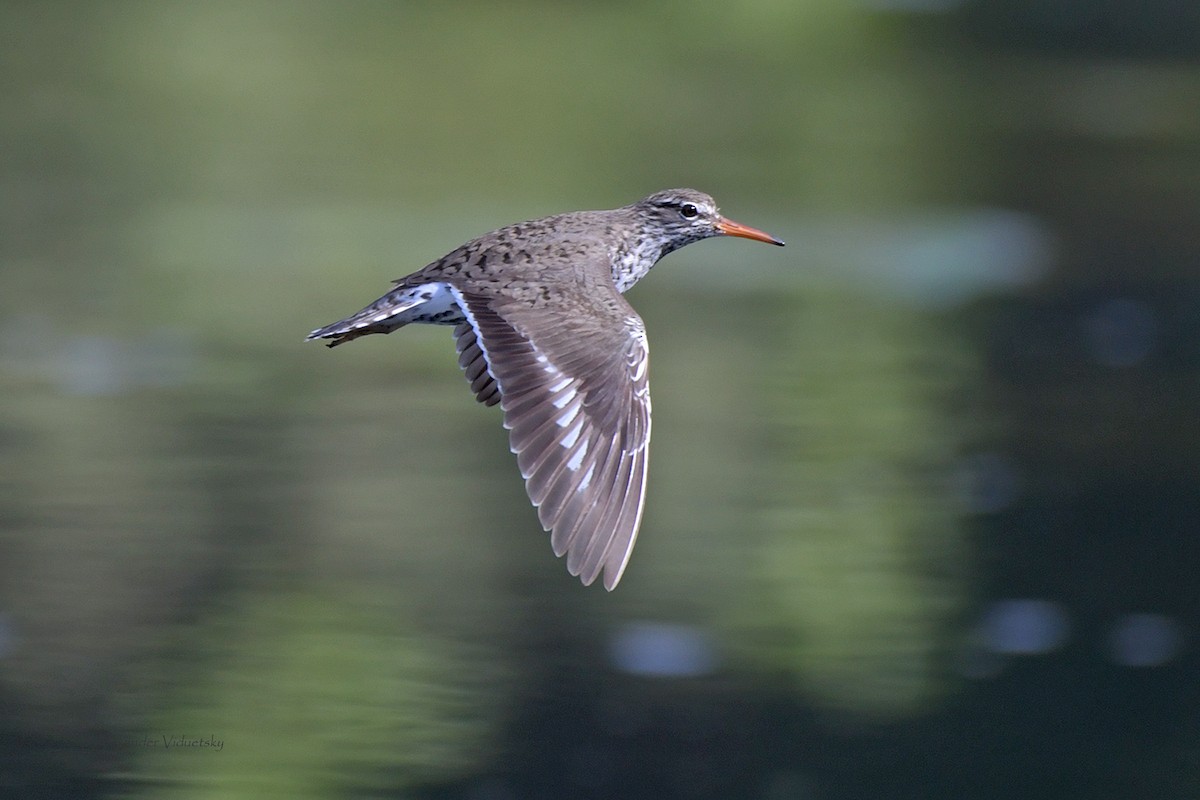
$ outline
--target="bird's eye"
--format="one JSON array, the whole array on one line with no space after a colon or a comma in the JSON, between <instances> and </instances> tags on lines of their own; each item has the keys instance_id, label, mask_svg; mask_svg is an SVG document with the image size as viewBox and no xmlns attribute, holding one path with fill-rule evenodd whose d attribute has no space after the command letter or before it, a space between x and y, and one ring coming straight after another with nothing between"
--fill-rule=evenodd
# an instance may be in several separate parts
<instances>
[{"instance_id":1,"label":"bird's eye","mask_svg":"<svg viewBox=\"0 0 1200 800\"><path fill-rule=\"evenodd\" d=\"M699 215L699 210L695 204L689 203L685 203L680 206L680 214L686 219L693 219Z\"/></svg>"}]
</instances>

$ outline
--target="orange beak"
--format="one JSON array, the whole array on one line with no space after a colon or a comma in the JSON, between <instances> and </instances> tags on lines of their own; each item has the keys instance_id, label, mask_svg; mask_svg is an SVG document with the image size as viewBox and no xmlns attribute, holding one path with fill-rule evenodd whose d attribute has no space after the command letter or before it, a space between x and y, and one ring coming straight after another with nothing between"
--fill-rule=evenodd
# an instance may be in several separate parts
<instances>
[{"instance_id":1,"label":"orange beak","mask_svg":"<svg viewBox=\"0 0 1200 800\"><path fill-rule=\"evenodd\" d=\"M725 235L745 238L781 246L785 246L784 242L760 230L720 217L715 224L716 229Z\"/></svg>"}]
</instances>

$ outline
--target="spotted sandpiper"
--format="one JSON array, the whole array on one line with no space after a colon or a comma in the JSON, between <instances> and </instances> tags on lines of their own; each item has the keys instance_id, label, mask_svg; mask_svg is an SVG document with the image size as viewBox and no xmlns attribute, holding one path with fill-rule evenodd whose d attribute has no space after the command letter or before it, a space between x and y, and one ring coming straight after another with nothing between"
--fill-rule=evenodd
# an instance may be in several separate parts
<instances>
[{"instance_id":1,"label":"spotted sandpiper","mask_svg":"<svg viewBox=\"0 0 1200 800\"><path fill-rule=\"evenodd\" d=\"M330 348L367 334L388 333L410 323L453 325L459 359L478 401L489 406L499 403L528 493L558 557L566 554L568 570L587 586L604 570L604 586L611 591L621 578L635 542L643 511L651 412L648 384L648 346L643 321L622 296L666 254L702 239L722 235L742 237L781 246L785 243L757 229L721 217L711 196L689 188L660 191L632 204L617 209L566 213L506 226L470 241L395 283L395 288L357 313L310 333L308 339L328 339Z\"/></svg>"}]
</instances>

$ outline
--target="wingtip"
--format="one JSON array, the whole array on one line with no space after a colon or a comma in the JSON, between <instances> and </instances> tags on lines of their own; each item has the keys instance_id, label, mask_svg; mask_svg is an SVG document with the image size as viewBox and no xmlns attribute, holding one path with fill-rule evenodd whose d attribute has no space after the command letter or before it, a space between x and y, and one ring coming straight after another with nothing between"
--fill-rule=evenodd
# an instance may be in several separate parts
<instances>
[{"instance_id":1,"label":"wingtip","mask_svg":"<svg viewBox=\"0 0 1200 800\"><path fill-rule=\"evenodd\" d=\"M584 586L590 586L603 574L602 584L606 591L612 592L619 582L624 571L624 564L622 568L614 573L607 567L603 566L590 573L582 568L578 572L569 568L568 570L572 576L577 577ZM555 554L560 557L564 554Z\"/></svg>"},{"instance_id":2,"label":"wingtip","mask_svg":"<svg viewBox=\"0 0 1200 800\"><path fill-rule=\"evenodd\" d=\"M629 561L628 553L618 567L614 568L611 563L604 566L604 578L603 583L606 590L610 592L613 591L621 580Z\"/></svg>"},{"instance_id":3,"label":"wingtip","mask_svg":"<svg viewBox=\"0 0 1200 800\"><path fill-rule=\"evenodd\" d=\"M607 571L604 571L604 577L602 581L602 585L607 592L612 592L616 587L621 577L620 573L614 576L610 576ZM584 586L591 586L595 581L597 575L588 576L586 575L579 575L578 577Z\"/></svg>"}]
</instances>

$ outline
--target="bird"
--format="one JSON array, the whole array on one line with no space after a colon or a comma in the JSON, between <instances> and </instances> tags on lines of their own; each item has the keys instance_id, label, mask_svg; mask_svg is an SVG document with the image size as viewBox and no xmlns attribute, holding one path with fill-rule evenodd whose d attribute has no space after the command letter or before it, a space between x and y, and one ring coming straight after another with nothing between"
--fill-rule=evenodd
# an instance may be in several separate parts
<instances>
[{"instance_id":1,"label":"bird","mask_svg":"<svg viewBox=\"0 0 1200 800\"><path fill-rule=\"evenodd\" d=\"M784 242L762 231L723 217L710 194L682 188L656 192L634 203L614 209L565 213L508 225L471 240L415 272L394 281L391 290L355 314L310 332L306 340L325 340L331 348L366 335L389 333L411 323L452 326L460 365L479 403L499 407L528 495L558 557L566 556L568 571L590 586L603 570L603 584L609 592L617 586L629 561L643 516L651 423L647 337L644 322L623 296L664 256L689 244L717 236L733 236L783 246Z\"/></svg>"}]
</instances>

